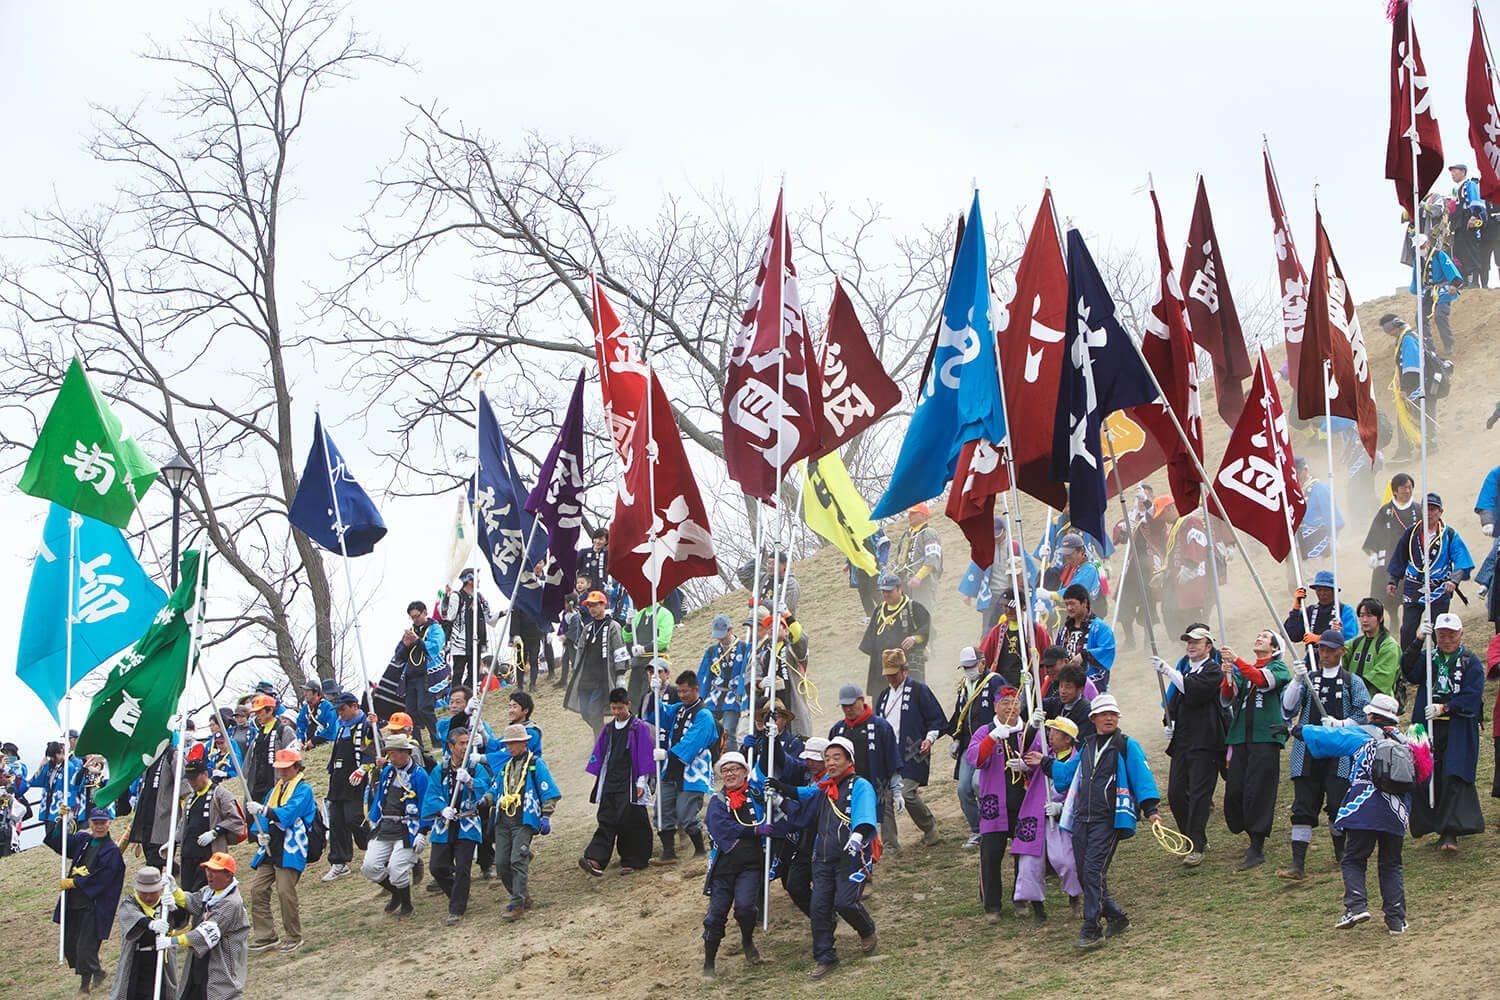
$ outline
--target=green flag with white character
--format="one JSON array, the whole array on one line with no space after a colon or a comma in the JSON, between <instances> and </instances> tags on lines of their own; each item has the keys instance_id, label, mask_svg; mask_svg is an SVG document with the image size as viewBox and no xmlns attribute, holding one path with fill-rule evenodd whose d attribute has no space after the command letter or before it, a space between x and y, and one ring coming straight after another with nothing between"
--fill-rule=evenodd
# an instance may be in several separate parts
<instances>
[{"instance_id":1,"label":"green flag with white character","mask_svg":"<svg viewBox=\"0 0 1500 1000\"><path fill-rule=\"evenodd\" d=\"M150 764L171 741L173 719L187 681L190 656L196 656L194 636L206 588L200 574L201 552L191 549L182 556L180 584L141 639L112 667L101 690L94 696L75 751L79 757L97 753L108 761L109 783L94 796L98 802L113 802Z\"/></svg>"},{"instance_id":2,"label":"green flag with white character","mask_svg":"<svg viewBox=\"0 0 1500 1000\"><path fill-rule=\"evenodd\" d=\"M126 527L137 504L155 480L159 470L128 432L102 395L93 388L78 358L73 358L26 465L19 486L22 492L54 501L63 507L122 529Z\"/></svg>"}]
</instances>

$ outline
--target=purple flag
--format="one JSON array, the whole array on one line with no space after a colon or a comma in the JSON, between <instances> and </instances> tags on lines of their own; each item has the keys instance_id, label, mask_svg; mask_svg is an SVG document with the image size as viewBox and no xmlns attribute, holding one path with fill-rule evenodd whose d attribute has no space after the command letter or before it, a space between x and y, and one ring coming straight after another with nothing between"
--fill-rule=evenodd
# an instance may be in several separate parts
<instances>
[{"instance_id":1,"label":"purple flag","mask_svg":"<svg viewBox=\"0 0 1500 1000\"><path fill-rule=\"evenodd\" d=\"M583 412L584 372L580 370L567 414L555 442L539 469L537 484L526 500L525 509L540 519L547 533L549 542L545 568L542 609L547 620L555 619L565 608L567 595L572 591L577 567L577 544L581 526L581 510L583 443Z\"/></svg>"}]
</instances>

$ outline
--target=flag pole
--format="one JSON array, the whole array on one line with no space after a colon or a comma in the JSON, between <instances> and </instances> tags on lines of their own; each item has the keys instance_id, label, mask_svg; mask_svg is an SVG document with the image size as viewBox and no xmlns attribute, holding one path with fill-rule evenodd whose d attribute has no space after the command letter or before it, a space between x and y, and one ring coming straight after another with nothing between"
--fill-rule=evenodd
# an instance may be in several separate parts
<instances>
[{"instance_id":1,"label":"flag pole","mask_svg":"<svg viewBox=\"0 0 1500 1000\"><path fill-rule=\"evenodd\" d=\"M59 809L59 830L60 880L67 878L68 870L67 843L69 822L72 808L69 769L71 750L69 736L71 729L71 689L73 685L73 655L77 581L77 546L81 515L70 510L68 515L69 533L68 592L66 611L65 654L65 686L63 700L62 744L63 748L60 793L62 804ZM65 965L66 890L60 890L58 910L59 922L58 965Z\"/></svg>"},{"instance_id":2,"label":"flag pole","mask_svg":"<svg viewBox=\"0 0 1500 1000\"><path fill-rule=\"evenodd\" d=\"M1288 484L1283 482L1279 503L1287 528L1290 558L1292 559L1294 576L1299 590L1303 588L1304 582L1298 548L1298 542L1287 497ZM1262 394L1262 405L1278 470L1286 468L1280 444L1279 434L1275 426L1270 408L1268 395ZM1309 617L1306 610L1306 598L1298 602L1304 625L1304 647L1306 644L1305 637L1311 630ZM1269 363L1263 365L1265 377L1270 378Z\"/></svg>"},{"instance_id":3,"label":"flag pole","mask_svg":"<svg viewBox=\"0 0 1500 1000\"><path fill-rule=\"evenodd\" d=\"M466 647L471 683L477 687L480 681L483 653L480 642L479 619L479 580L477 571L472 574L475 587L474 595L471 601L470 630ZM471 512L474 519L475 537L477 540L480 515L478 511L478 464L481 445L480 423L476 404L475 437L475 467L474 490L476 501ZM477 386L482 389L483 382L481 369L475 367L473 378ZM470 733L470 747L475 745L474 732ZM444 748L435 748L440 761ZM477 702L479 692L474 690L473 695ZM462 588L460 579L460 593Z\"/></svg>"},{"instance_id":4,"label":"flag pole","mask_svg":"<svg viewBox=\"0 0 1500 1000\"><path fill-rule=\"evenodd\" d=\"M655 562L657 555L658 529L654 467L657 460L654 432L654 396L656 388L654 376L649 367L647 344L643 341L641 345L641 360L647 371L646 412L646 446L648 503L651 517L648 529L648 548L650 563ZM655 746L660 746L660 722L662 714L662 687L655 664L660 655L659 632L660 597L659 590L660 569L650 574L651 620L651 656L647 666L647 689L653 692L653 715L656 740ZM656 762L657 794L655 798L658 833L664 818L660 786L664 779L665 762ZM639 637L633 636L633 641L639 642Z\"/></svg>"},{"instance_id":5,"label":"flag pole","mask_svg":"<svg viewBox=\"0 0 1500 1000\"><path fill-rule=\"evenodd\" d=\"M1325 357L1323 364L1325 412L1325 433L1327 456L1329 471L1328 492L1329 500L1329 548L1331 555L1331 564L1336 586L1339 580L1337 541L1337 523L1336 478L1334 458L1331 400L1332 362Z\"/></svg>"},{"instance_id":6,"label":"flag pole","mask_svg":"<svg viewBox=\"0 0 1500 1000\"><path fill-rule=\"evenodd\" d=\"M343 523L331 459L328 434L321 422L320 411L315 407L315 418L320 434L319 444L324 453L324 464L330 498L333 508L335 533L338 539L352 619L363 689L372 715L374 707L360 628L360 614L356 603L354 586L345 537L346 527ZM380 756L378 725L375 740L375 753ZM336 671L336 665L329 663L329 669Z\"/></svg>"},{"instance_id":7,"label":"flag pole","mask_svg":"<svg viewBox=\"0 0 1500 1000\"><path fill-rule=\"evenodd\" d=\"M181 810L180 792L182 784L187 748L184 744L187 712L182 709L182 699L179 695L175 740L176 750L170 794L174 805L169 817L168 838L165 846L163 875L170 880L176 845L179 814ZM207 552L201 551L197 562L195 587L193 593L193 620L190 628L187 670L191 671L197 663L206 605L203 589ZM156 953L156 961L153 994L154 1000L161 1000L166 952L159 949ZM168 911L165 893L159 904L164 916Z\"/></svg>"},{"instance_id":8,"label":"flag pole","mask_svg":"<svg viewBox=\"0 0 1500 1000\"><path fill-rule=\"evenodd\" d=\"M1126 531L1126 544L1121 566L1120 574L1122 586L1132 567L1131 558L1134 546L1135 534L1130 528L1130 524L1127 511L1125 523ZM1117 627L1120 608L1122 602L1117 599L1112 610L1110 624L1111 632Z\"/></svg>"},{"instance_id":9,"label":"flag pole","mask_svg":"<svg viewBox=\"0 0 1500 1000\"><path fill-rule=\"evenodd\" d=\"M1145 627L1147 640L1152 656L1161 659L1153 622L1153 612L1148 579L1145 573L1142 563L1138 557L1135 567L1145 609ZM1136 532L1131 528L1129 517L1124 498L1124 487L1110 431L1106 421L1101 421L1104 440L1116 487L1116 492L1126 526L1133 541ZM1156 676L1163 713L1163 725L1168 723L1165 683L1160 673L1156 671ZM1085 363L1091 366L1091 358L1086 350ZM1127 561L1130 552L1127 548Z\"/></svg>"},{"instance_id":10,"label":"flag pole","mask_svg":"<svg viewBox=\"0 0 1500 1000\"><path fill-rule=\"evenodd\" d=\"M1145 358L1139 345L1132 336L1128 338L1140 359L1159 396L1164 410L1169 417L1189 457L1204 489L1219 509L1223 510L1211 477L1207 474L1176 413L1169 403L1155 372ZM1252 565L1240 534L1231 521L1225 520L1236 547L1245 563L1264 603L1273 620L1277 620L1278 613L1258 573Z\"/></svg>"},{"instance_id":11,"label":"flag pole","mask_svg":"<svg viewBox=\"0 0 1500 1000\"><path fill-rule=\"evenodd\" d=\"M1423 321L1427 267L1417 244L1421 234L1421 194L1419 187L1420 138L1418 134L1415 89L1415 80L1409 75L1407 80L1408 108L1410 116L1409 145L1412 168L1412 220L1414 267L1417 306L1415 313L1418 343L1420 432L1419 436L1422 507L1420 521L1423 546L1423 599L1421 607L1422 619L1428 623L1427 635L1423 638L1426 688L1430 704L1433 682L1432 600L1431 543L1426 508L1426 499L1429 491L1427 405L1426 391L1427 377L1426 340ZM1406 13L1406 51L1414 61L1414 28L1408 1ZM1436 808L1436 782L1429 781L1428 786L1429 807Z\"/></svg>"}]
</instances>

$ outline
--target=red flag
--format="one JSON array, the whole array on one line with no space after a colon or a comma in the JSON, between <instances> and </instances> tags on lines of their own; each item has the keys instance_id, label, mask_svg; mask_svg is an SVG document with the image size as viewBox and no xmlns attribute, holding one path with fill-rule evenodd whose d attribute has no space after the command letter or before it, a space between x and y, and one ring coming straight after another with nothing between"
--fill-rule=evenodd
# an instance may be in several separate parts
<instances>
[{"instance_id":1,"label":"red flag","mask_svg":"<svg viewBox=\"0 0 1500 1000\"><path fill-rule=\"evenodd\" d=\"M716 575L717 569L707 515L670 406L653 373L646 372L650 419L639 419L627 445L631 455L624 480L618 492L609 532L610 574L623 584L636 606L643 607L667 594L690 578Z\"/></svg>"},{"instance_id":2,"label":"red flag","mask_svg":"<svg viewBox=\"0 0 1500 1000\"><path fill-rule=\"evenodd\" d=\"M790 257L790 232L783 215L783 196L780 192L749 306L745 312L728 366L722 427L725 460L729 474L747 494L771 503L787 470L800 459L818 454L818 421L820 380L808 378L815 368L799 299L795 268Z\"/></svg>"},{"instance_id":3,"label":"red flag","mask_svg":"<svg viewBox=\"0 0 1500 1000\"><path fill-rule=\"evenodd\" d=\"M1291 540L1284 506L1290 510L1292 531L1300 525L1307 504L1297 474L1286 418L1266 354L1261 349L1250 399L1234 427L1215 480L1216 493L1229 522L1260 540L1279 563L1290 553Z\"/></svg>"},{"instance_id":4,"label":"red flag","mask_svg":"<svg viewBox=\"0 0 1500 1000\"><path fill-rule=\"evenodd\" d=\"M596 356L599 366L603 405L615 449L623 467L622 475L629 473L631 453L629 445L645 393L646 366L642 363L628 330L624 328L595 276L590 275Z\"/></svg>"},{"instance_id":5,"label":"red flag","mask_svg":"<svg viewBox=\"0 0 1500 1000\"><path fill-rule=\"evenodd\" d=\"M1185 306L1194 341L1211 356L1215 381L1217 410L1227 425L1234 426L1244 405L1244 381L1254 373L1232 297L1230 285L1214 227L1205 184L1200 176L1183 264Z\"/></svg>"},{"instance_id":6,"label":"red flag","mask_svg":"<svg viewBox=\"0 0 1500 1000\"><path fill-rule=\"evenodd\" d=\"M891 379L871 345L851 301L836 278L821 355L821 404L816 413L820 437L819 456L832 452L873 424L901 401L901 388Z\"/></svg>"},{"instance_id":7,"label":"red flag","mask_svg":"<svg viewBox=\"0 0 1500 1000\"><path fill-rule=\"evenodd\" d=\"M1018 416L1007 423L1008 444L1016 471L1016 486L1056 510L1067 503L1066 485L1051 477L1052 429L1044 419L1018 419L1022 415L1055 413L1064 356L1064 330L1067 312L1067 277L1049 188L1044 195L1016 272L1014 295L1008 309L997 317L997 343L1008 412ZM960 453L946 511L970 543L971 560L987 570L994 557L994 496L1010 488L1008 471L1000 450L986 440L967 443Z\"/></svg>"},{"instance_id":8,"label":"red flag","mask_svg":"<svg viewBox=\"0 0 1500 1000\"><path fill-rule=\"evenodd\" d=\"M1289 378L1293 386L1297 385L1301 350L1307 313L1307 275L1297 253L1267 146L1263 151L1266 183L1273 225L1273 236L1276 253L1283 333L1287 353Z\"/></svg>"},{"instance_id":9,"label":"red flag","mask_svg":"<svg viewBox=\"0 0 1500 1000\"><path fill-rule=\"evenodd\" d=\"M1181 517L1195 510L1200 502L1201 482L1193 462L1193 452L1202 460L1201 408L1198 389L1196 350L1186 316L1180 287L1167 247L1159 205L1154 189L1151 194L1155 217L1160 277L1141 345L1142 354L1155 375L1164 397L1157 403L1132 408L1125 413L1152 437L1157 449L1144 448L1132 454L1118 456L1121 473L1127 484L1144 479L1161 466L1146 467L1154 453L1165 455L1171 491ZM1185 446L1167 410L1175 414L1188 440Z\"/></svg>"},{"instance_id":10,"label":"red flag","mask_svg":"<svg viewBox=\"0 0 1500 1000\"><path fill-rule=\"evenodd\" d=\"M1393 28L1391 54L1390 120L1387 144L1385 176L1394 182L1397 199L1412 220L1416 218L1413 203L1414 186L1418 199L1425 196L1442 171L1444 159L1438 123L1432 110L1427 78L1407 0L1391 0L1390 11Z\"/></svg>"},{"instance_id":11,"label":"red flag","mask_svg":"<svg viewBox=\"0 0 1500 1000\"><path fill-rule=\"evenodd\" d=\"M1377 410L1369 362L1353 300L1322 224L1321 214L1317 212L1315 253L1308 299L1308 315L1296 391L1299 420L1322 420L1326 412L1357 421L1360 437L1372 459L1375 455L1378 432ZM1324 362L1331 364L1331 375L1325 385Z\"/></svg>"},{"instance_id":12,"label":"red flag","mask_svg":"<svg viewBox=\"0 0 1500 1000\"><path fill-rule=\"evenodd\" d=\"M1493 89L1493 70L1489 62L1480 12L1476 3L1472 13L1472 34L1469 55L1466 95L1470 142L1476 157L1476 178L1480 186L1481 197L1488 201L1500 200L1500 117Z\"/></svg>"}]
</instances>

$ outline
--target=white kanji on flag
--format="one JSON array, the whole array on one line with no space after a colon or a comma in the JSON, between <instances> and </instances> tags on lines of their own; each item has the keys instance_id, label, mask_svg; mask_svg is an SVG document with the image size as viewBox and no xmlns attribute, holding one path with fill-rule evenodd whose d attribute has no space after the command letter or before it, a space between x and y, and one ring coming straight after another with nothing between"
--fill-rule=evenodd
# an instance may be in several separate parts
<instances>
[{"instance_id":1,"label":"white kanji on flag","mask_svg":"<svg viewBox=\"0 0 1500 1000\"><path fill-rule=\"evenodd\" d=\"M100 496L106 495L112 487L116 477L115 456L109 453L103 452L97 442L87 447L82 441L75 441L75 451L73 455L63 455L61 461L73 468L75 477L80 483L91 483Z\"/></svg>"}]
</instances>

